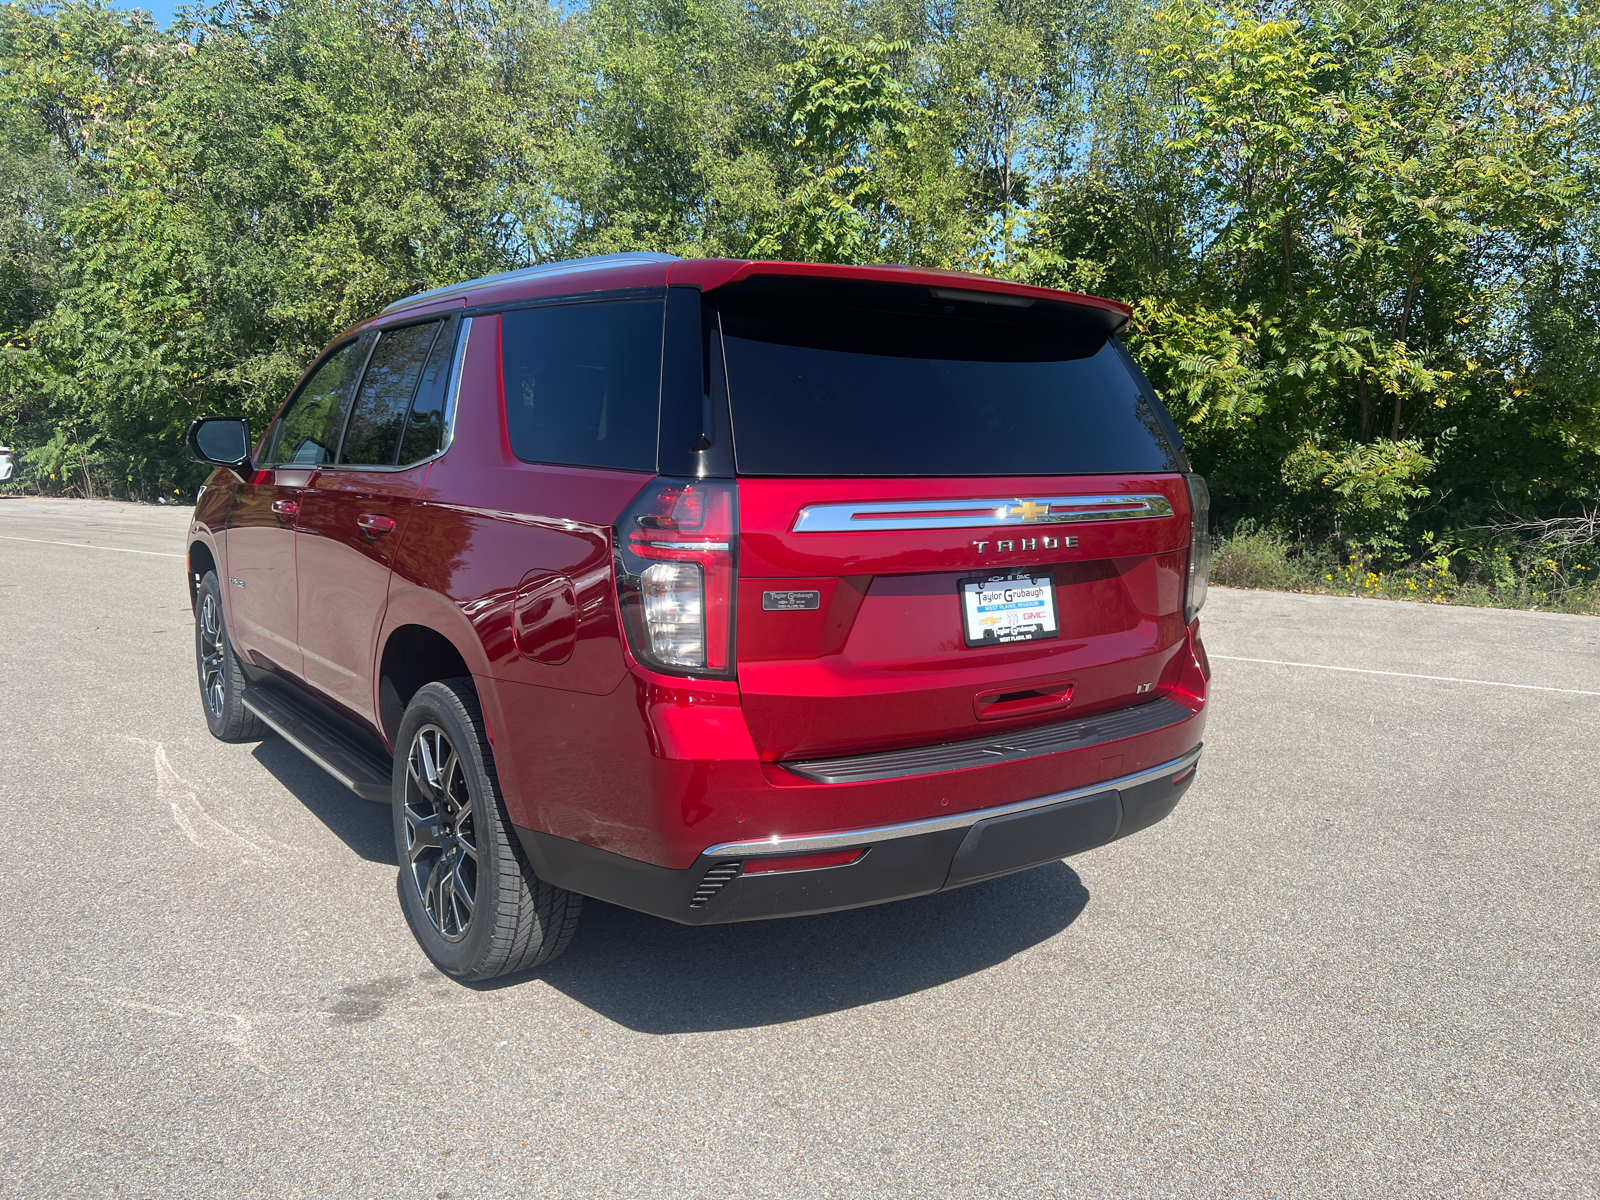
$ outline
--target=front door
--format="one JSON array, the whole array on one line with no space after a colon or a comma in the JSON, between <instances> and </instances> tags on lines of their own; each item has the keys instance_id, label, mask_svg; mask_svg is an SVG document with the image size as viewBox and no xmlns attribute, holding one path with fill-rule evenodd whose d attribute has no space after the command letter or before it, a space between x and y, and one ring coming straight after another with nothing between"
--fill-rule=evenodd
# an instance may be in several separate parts
<instances>
[{"instance_id":1,"label":"front door","mask_svg":"<svg viewBox=\"0 0 1600 1200\"><path fill-rule=\"evenodd\" d=\"M311 472L305 470L268 468L256 471L250 480L237 485L226 536L226 579L222 580L229 631L237 653L257 666L270 667L298 676L301 672L301 655L297 640L297 597L295 551L295 528L301 494Z\"/></svg>"}]
</instances>

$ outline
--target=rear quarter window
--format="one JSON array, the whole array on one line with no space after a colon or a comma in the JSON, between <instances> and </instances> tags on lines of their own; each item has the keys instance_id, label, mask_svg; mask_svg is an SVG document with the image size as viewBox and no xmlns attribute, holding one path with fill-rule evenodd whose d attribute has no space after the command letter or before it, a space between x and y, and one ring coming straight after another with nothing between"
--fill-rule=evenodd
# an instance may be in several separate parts
<instances>
[{"instance_id":1,"label":"rear quarter window","mask_svg":"<svg viewBox=\"0 0 1600 1200\"><path fill-rule=\"evenodd\" d=\"M513 451L523 461L644 471L655 471L661 366L663 302L657 299L577 303L510 311L502 314L502 364L507 424Z\"/></svg>"}]
</instances>

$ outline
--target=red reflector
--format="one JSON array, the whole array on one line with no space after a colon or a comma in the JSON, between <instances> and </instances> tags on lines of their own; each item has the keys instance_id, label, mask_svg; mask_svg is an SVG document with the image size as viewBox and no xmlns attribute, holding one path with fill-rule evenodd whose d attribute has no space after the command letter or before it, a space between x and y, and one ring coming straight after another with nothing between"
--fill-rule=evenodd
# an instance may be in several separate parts
<instances>
[{"instance_id":1,"label":"red reflector","mask_svg":"<svg viewBox=\"0 0 1600 1200\"><path fill-rule=\"evenodd\" d=\"M664 486L654 498L649 513L638 517L638 523L643 528L661 530L697 530L703 527L706 514L705 502L706 492L691 485Z\"/></svg>"},{"instance_id":2,"label":"red reflector","mask_svg":"<svg viewBox=\"0 0 1600 1200\"><path fill-rule=\"evenodd\" d=\"M1197 768L1197 763L1192 765L1184 771L1173 777L1172 784L1176 785L1182 782L1194 773Z\"/></svg>"},{"instance_id":3,"label":"red reflector","mask_svg":"<svg viewBox=\"0 0 1600 1200\"><path fill-rule=\"evenodd\" d=\"M742 873L746 875L765 873L807 870L848 865L858 861L867 853L866 847L801 855L778 856L746 860Z\"/></svg>"}]
</instances>

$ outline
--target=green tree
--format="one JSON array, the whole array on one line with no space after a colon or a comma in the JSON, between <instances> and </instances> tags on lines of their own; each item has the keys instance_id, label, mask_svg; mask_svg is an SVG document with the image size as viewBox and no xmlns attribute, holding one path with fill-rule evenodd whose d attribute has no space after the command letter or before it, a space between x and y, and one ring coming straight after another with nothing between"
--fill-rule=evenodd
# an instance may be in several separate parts
<instances>
[{"instance_id":1,"label":"green tree","mask_svg":"<svg viewBox=\"0 0 1600 1200\"><path fill-rule=\"evenodd\" d=\"M35 484L145 496L191 486L199 473L180 459L179 432L194 415L227 411L264 419L319 348L344 327L415 290L548 259L629 249L953 266L1126 299L1135 309L1129 340L1180 421L1224 523L1251 516L1403 556L1471 542L1485 522L1570 515L1600 494L1600 204L1597 11L1587 1L1530 9L1445 0L1277 0L1261 5L1178 0L546 0L217 0L168 30L97 0L9 2L0 14L0 435L24 448Z\"/></svg>"},{"instance_id":2,"label":"green tree","mask_svg":"<svg viewBox=\"0 0 1600 1200\"><path fill-rule=\"evenodd\" d=\"M1172 35L1158 56L1181 84L1185 120L1170 144L1204 188L1194 213L1195 270L1188 289L1145 304L1142 331L1206 460L1216 463L1224 492L1244 493L1238 467L1282 509L1324 514L1372 545L1393 546L1409 514L1397 499L1419 499L1468 399L1506 387L1490 347L1519 280L1567 219L1579 195L1568 162L1575 130L1574 112L1540 82L1509 93L1491 68L1500 17L1477 13L1471 51L1449 51L1420 36L1404 47L1383 15L1332 8L1299 22L1181 2L1158 14Z\"/></svg>"},{"instance_id":3,"label":"green tree","mask_svg":"<svg viewBox=\"0 0 1600 1200\"><path fill-rule=\"evenodd\" d=\"M755 253L826 262L881 261L895 217L891 192L885 182L908 153L918 112L907 86L898 75L894 59L910 50L908 43L868 40L858 46L823 35L810 44L804 57L791 68L786 120L791 145L798 153L797 180L783 202L775 228L755 246Z\"/></svg>"}]
</instances>

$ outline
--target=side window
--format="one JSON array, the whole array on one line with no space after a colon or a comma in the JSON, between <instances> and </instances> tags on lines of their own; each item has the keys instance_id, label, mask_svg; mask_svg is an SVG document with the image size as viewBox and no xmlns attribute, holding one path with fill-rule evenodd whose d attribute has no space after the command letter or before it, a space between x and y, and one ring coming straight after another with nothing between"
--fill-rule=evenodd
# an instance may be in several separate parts
<instances>
[{"instance_id":1,"label":"side window","mask_svg":"<svg viewBox=\"0 0 1600 1200\"><path fill-rule=\"evenodd\" d=\"M417 462L437 452L443 444L445 420L452 362L460 321L453 317L446 322L435 340L422 374L400 449L398 462L403 465Z\"/></svg>"},{"instance_id":2,"label":"side window","mask_svg":"<svg viewBox=\"0 0 1600 1200\"><path fill-rule=\"evenodd\" d=\"M369 333L339 348L327 359L295 397L281 419L269 458L274 465L289 466L328 464L333 461L353 392L372 340Z\"/></svg>"},{"instance_id":3,"label":"side window","mask_svg":"<svg viewBox=\"0 0 1600 1200\"><path fill-rule=\"evenodd\" d=\"M363 377L340 454L340 463L390 466L395 463L403 429L424 365L442 322L434 321L383 331Z\"/></svg>"},{"instance_id":4,"label":"side window","mask_svg":"<svg viewBox=\"0 0 1600 1200\"><path fill-rule=\"evenodd\" d=\"M662 300L634 300L561 305L502 313L502 358L507 422L513 452L524 461L651 471L655 470L661 363L663 304Z\"/></svg>"},{"instance_id":5,"label":"side window","mask_svg":"<svg viewBox=\"0 0 1600 1200\"><path fill-rule=\"evenodd\" d=\"M282 418L274 418L268 425L262 436L255 461L261 465L271 465L276 461L275 457L281 431Z\"/></svg>"}]
</instances>

